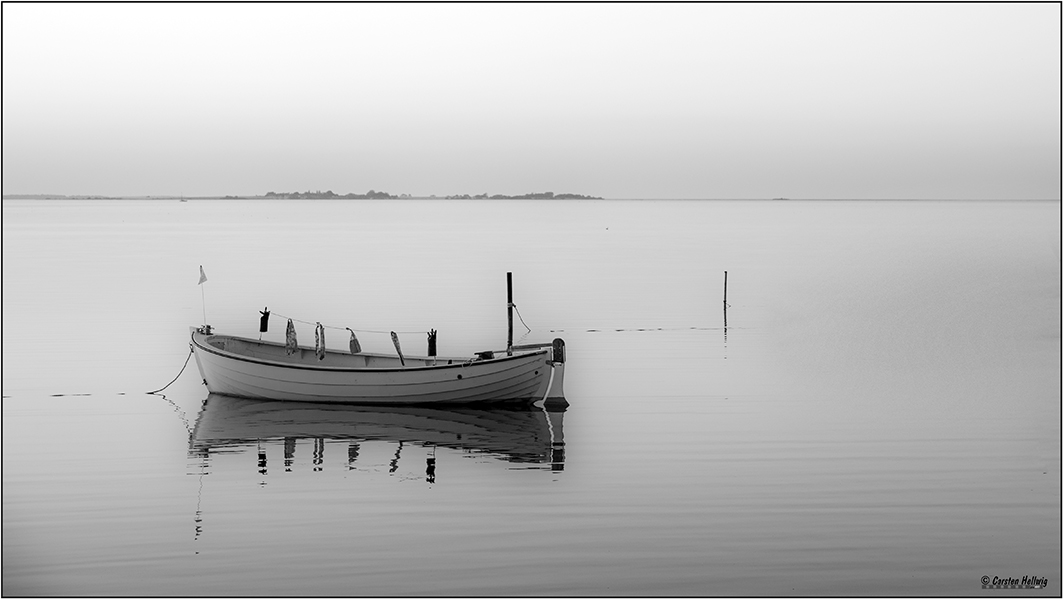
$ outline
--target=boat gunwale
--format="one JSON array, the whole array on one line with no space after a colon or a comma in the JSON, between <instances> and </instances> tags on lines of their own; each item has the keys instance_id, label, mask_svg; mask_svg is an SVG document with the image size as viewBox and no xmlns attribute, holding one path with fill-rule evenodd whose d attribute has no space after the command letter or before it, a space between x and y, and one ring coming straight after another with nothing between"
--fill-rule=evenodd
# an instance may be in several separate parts
<instances>
[{"instance_id":1,"label":"boat gunwale","mask_svg":"<svg viewBox=\"0 0 1063 599\"><path fill-rule=\"evenodd\" d=\"M208 337L208 335L194 330L191 335L191 342L198 348L223 358L275 367L280 367L298 370L311 370L329 372L366 372L383 373L392 372L396 373L425 370L431 371L452 368L468 368L475 365L484 365L522 359L548 353L546 348L530 352L481 360L471 358L451 364L439 364L428 366L406 366L382 368L326 366L294 364L250 357L209 346L197 340L197 335ZM262 341L230 335L216 334L211 333L209 337L221 337L257 344L283 347L282 344ZM385 354L365 353L369 356L396 357ZM299 348L307 351L311 348ZM455 358L440 358L450 360Z\"/></svg>"}]
</instances>

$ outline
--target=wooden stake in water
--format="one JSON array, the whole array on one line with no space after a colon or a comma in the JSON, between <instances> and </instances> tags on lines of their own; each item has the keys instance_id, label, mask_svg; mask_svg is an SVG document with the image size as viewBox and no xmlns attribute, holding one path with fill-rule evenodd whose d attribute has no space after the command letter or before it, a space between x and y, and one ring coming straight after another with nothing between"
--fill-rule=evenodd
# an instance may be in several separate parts
<instances>
[{"instance_id":1,"label":"wooden stake in water","mask_svg":"<svg viewBox=\"0 0 1063 599\"><path fill-rule=\"evenodd\" d=\"M726 336L727 320L727 306L728 308L727 299L727 271L724 271L723 299L723 312L724 330Z\"/></svg>"}]
</instances>

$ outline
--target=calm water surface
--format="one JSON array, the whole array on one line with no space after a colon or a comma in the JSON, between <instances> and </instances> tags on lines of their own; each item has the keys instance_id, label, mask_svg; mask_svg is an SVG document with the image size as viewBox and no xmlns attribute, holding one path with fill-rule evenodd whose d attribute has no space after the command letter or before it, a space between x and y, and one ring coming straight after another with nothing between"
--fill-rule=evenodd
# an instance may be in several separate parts
<instances>
[{"instance_id":1,"label":"calm water surface","mask_svg":"<svg viewBox=\"0 0 1063 599\"><path fill-rule=\"evenodd\" d=\"M909 202L3 201L3 594L116 595L1060 595L1060 203ZM423 330L438 329L440 354L464 356L505 346L505 272L513 271L515 301L533 342L563 337L568 344L567 411L369 409L350 406L298 406L208 396L192 365L162 396L146 394L175 378L188 354L187 327L207 320L221 331L255 337L260 310L333 327L402 332L403 349L424 346ZM1048 578L1045 589L982 590L981 577ZM359 334L368 350L390 351L388 335ZM346 333L329 329L329 346L345 347ZM723 327L723 271L728 271L727 328ZM302 344L313 339L313 325L298 324ZM284 321L275 319L266 338L280 339ZM197 287L199 264L210 280Z\"/></svg>"}]
</instances>

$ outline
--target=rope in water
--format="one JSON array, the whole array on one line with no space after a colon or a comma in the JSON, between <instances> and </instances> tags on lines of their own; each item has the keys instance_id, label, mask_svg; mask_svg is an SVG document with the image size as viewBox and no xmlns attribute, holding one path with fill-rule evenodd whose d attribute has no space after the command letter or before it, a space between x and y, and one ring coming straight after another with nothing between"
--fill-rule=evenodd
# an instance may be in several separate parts
<instances>
[{"instance_id":1,"label":"rope in water","mask_svg":"<svg viewBox=\"0 0 1063 599\"><path fill-rule=\"evenodd\" d=\"M175 413L180 418L190 437L191 438L193 434L193 429L184 410L172 400L168 398L165 394L157 393L150 393L159 396L170 405Z\"/></svg>"}]
</instances>

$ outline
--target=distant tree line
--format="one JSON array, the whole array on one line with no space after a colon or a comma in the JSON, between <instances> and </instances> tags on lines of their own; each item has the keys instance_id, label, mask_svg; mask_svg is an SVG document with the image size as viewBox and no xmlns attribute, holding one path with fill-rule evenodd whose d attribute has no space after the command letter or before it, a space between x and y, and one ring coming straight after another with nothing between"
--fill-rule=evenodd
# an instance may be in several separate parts
<instances>
[{"instance_id":1,"label":"distant tree line","mask_svg":"<svg viewBox=\"0 0 1063 599\"><path fill-rule=\"evenodd\" d=\"M347 193L343 195L337 194L330 190L326 191L308 191L302 192L279 192L269 191L263 196L268 199L394 199L412 197L408 194L394 195L386 192L371 190L364 194ZM548 192L530 193L515 195L508 195L500 194L490 195L486 193L476 195L462 194L445 196L445 199L603 199L600 197L569 193L558 193Z\"/></svg>"},{"instance_id":2,"label":"distant tree line","mask_svg":"<svg viewBox=\"0 0 1063 599\"><path fill-rule=\"evenodd\" d=\"M330 190L326 191L309 191L303 192L267 192L264 197L274 199L392 199L400 197L381 191L370 190L364 194L348 193L344 195L336 194ZM405 193L402 197L408 197Z\"/></svg>"}]
</instances>

